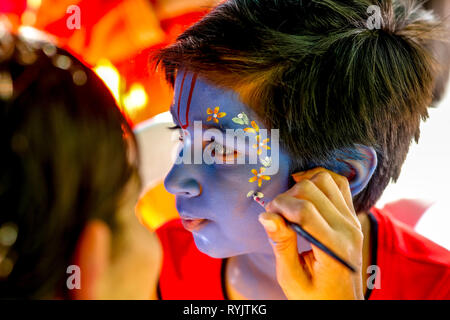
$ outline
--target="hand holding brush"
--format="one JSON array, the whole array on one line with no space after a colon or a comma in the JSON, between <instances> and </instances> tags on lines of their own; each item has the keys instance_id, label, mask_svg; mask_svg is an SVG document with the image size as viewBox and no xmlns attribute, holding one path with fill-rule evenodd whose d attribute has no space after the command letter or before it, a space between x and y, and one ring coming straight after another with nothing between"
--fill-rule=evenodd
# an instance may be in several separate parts
<instances>
[{"instance_id":1,"label":"hand holding brush","mask_svg":"<svg viewBox=\"0 0 450 320\"><path fill-rule=\"evenodd\" d=\"M279 195L266 205L261 203L261 199L253 199L265 207L266 211L260 215L259 220L264 227L271 240L277 263L277 274L279 283L288 298L293 299L364 299L361 269L363 260L363 235L360 222L354 210L350 187L346 178L335 173L322 168L317 168L306 172L293 175L296 184L288 191ZM312 244L312 250L298 255L297 242L297 232Z\"/></svg>"}]
</instances>

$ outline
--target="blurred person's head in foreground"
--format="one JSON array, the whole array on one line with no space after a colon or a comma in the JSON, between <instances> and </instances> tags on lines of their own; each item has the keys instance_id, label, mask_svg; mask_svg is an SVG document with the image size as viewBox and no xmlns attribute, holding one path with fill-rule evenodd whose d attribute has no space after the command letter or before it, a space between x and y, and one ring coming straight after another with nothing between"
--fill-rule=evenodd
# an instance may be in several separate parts
<instances>
[{"instance_id":1,"label":"blurred person's head in foreground","mask_svg":"<svg viewBox=\"0 0 450 320\"><path fill-rule=\"evenodd\" d=\"M113 97L99 78L70 54L48 43L31 42L3 31L0 36L0 298L71 298L92 299L115 298L149 298L152 280L150 279L153 257L149 243L150 234L139 222L133 212L140 186L137 170L137 150L132 130L117 106ZM73 289L80 279L81 289Z\"/></svg>"}]
</instances>

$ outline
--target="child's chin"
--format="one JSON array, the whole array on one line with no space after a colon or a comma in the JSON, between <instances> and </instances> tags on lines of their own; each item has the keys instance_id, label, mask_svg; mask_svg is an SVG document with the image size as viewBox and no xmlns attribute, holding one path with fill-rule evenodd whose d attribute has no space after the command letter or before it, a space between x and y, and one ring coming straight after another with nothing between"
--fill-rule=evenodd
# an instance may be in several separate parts
<instances>
[{"instance_id":1,"label":"child's chin","mask_svg":"<svg viewBox=\"0 0 450 320\"><path fill-rule=\"evenodd\" d=\"M211 240L205 236L200 233L194 233L193 235L195 243L199 251L213 258L226 258L234 256L241 254L242 253L237 251L232 248L226 246L225 244L229 242L229 240L222 240L217 237L213 240Z\"/></svg>"}]
</instances>

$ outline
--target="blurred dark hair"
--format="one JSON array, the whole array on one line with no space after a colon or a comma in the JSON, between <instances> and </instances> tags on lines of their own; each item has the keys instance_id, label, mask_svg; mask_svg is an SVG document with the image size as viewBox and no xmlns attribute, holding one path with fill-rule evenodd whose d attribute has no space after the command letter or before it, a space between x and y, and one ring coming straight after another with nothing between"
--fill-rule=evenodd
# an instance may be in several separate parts
<instances>
[{"instance_id":1,"label":"blurred dark hair","mask_svg":"<svg viewBox=\"0 0 450 320\"><path fill-rule=\"evenodd\" d=\"M433 106L437 106L444 97L448 86L448 82L450 74L450 37L447 37L447 41L432 41L427 45L430 47L439 63L439 71L433 92ZM450 1L446 0L429 0L423 5L428 9L432 9L434 13L440 17L444 26L448 29L450 28Z\"/></svg>"},{"instance_id":2,"label":"blurred dark hair","mask_svg":"<svg viewBox=\"0 0 450 320\"><path fill-rule=\"evenodd\" d=\"M77 241L84 226L89 219L101 219L115 229L115 216L124 187L137 170L137 151L133 133L111 94L99 77L70 54L49 44L30 42L15 36L7 35L1 39L0 74L0 226L13 226L17 231L17 239L11 247L3 251L3 263L7 259L12 271L0 279L0 298L51 298L65 295L66 268L71 264Z\"/></svg>"},{"instance_id":3,"label":"blurred dark hair","mask_svg":"<svg viewBox=\"0 0 450 320\"><path fill-rule=\"evenodd\" d=\"M420 121L428 117L427 108L432 100L436 63L426 46L427 39L441 37L439 24L430 12L424 10L417 0L229 0L220 4L202 19L179 36L176 42L155 54L153 60L165 70L166 79L173 85L178 70L182 69L199 74L216 85L235 90L243 101L259 114L268 128L280 128L280 142L295 160L293 171L310 169L311 165L324 163L335 157L336 150L351 148L356 144L371 146L377 150L378 166L368 186L354 198L355 210L364 212L373 206L391 180L397 180L412 140L419 140ZM371 30L367 26L370 5L378 5L382 19L381 28Z\"/></svg>"}]
</instances>

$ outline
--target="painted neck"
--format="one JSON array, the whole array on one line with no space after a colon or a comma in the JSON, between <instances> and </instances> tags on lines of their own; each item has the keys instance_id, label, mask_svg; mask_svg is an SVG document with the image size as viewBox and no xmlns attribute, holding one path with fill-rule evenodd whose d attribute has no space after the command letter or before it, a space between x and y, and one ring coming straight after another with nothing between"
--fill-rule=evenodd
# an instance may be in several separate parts
<instances>
[{"instance_id":1,"label":"painted neck","mask_svg":"<svg viewBox=\"0 0 450 320\"><path fill-rule=\"evenodd\" d=\"M227 265L226 274L226 285L229 298L233 300L238 299L244 299L259 300L263 299L282 300L286 298L281 288L278 284L276 276L275 257L273 254L252 253L230 258Z\"/></svg>"}]
</instances>

